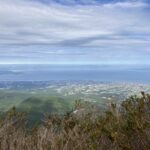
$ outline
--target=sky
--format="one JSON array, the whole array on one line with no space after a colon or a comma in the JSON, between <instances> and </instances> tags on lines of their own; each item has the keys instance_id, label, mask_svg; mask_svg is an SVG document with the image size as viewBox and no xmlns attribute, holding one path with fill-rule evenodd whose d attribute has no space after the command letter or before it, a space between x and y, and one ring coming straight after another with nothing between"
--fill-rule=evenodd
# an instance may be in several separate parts
<instances>
[{"instance_id":1,"label":"sky","mask_svg":"<svg viewBox=\"0 0 150 150\"><path fill-rule=\"evenodd\" d=\"M139 65L143 64L150 65L150 0L0 0L0 64L101 64L126 64L130 65L134 64Z\"/></svg>"}]
</instances>

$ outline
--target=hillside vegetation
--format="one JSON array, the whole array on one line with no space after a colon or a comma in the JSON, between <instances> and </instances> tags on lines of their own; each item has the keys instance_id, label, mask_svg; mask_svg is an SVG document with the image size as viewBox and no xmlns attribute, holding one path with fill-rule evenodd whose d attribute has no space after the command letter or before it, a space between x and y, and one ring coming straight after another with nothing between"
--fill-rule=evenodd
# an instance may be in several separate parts
<instances>
[{"instance_id":1,"label":"hillside vegetation","mask_svg":"<svg viewBox=\"0 0 150 150\"><path fill-rule=\"evenodd\" d=\"M25 113L17 112L15 108L14 108L7 112L4 116L0 118L0 150L150 150L150 95L143 92L142 93L141 97L133 96L123 101L121 105L117 105L112 103L105 112L101 113L95 108L89 109L89 106L84 108L84 105L77 101L75 105L74 111L69 112L62 116L58 115L52 115L46 116L41 125L38 125L31 129L26 127L28 120ZM85 110L88 108L88 111Z\"/></svg>"}]
</instances>

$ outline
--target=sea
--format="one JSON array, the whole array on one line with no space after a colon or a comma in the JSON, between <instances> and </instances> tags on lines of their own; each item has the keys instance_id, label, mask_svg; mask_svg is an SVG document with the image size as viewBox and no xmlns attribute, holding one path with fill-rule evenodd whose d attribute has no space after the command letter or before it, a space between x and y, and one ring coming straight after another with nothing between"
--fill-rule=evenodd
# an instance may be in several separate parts
<instances>
[{"instance_id":1,"label":"sea","mask_svg":"<svg viewBox=\"0 0 150 150\"><path fill-rule=\"evenodd\" d=\"M0 65L0 81L82 81L107 82L119 82L139 83L150 84L150 66L148 65L62 65L55 65L35 64L37 65L15 64L8 65L4 64L6 65Z\"/></svg>"}]
</instances>

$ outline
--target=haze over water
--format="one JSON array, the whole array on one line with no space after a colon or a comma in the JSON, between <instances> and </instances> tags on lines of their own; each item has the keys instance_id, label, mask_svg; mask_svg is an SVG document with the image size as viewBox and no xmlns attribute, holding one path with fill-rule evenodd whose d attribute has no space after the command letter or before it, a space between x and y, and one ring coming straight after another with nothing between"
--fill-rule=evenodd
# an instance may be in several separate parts
<instances>
[{"instance_id":1,"label":"haze over water","mask_svg":"<svg viewBox=\"0 0 150 150\"><path fill-rule=\"evenodd\" d=\"M120 82L143 83L150 84L150 66L144 65L140 66L130 65L131 66L123 65L0 65L0 81L52 81L50 80L57 81L87 81L108 82Z\"/></svg>"}]
</instances>

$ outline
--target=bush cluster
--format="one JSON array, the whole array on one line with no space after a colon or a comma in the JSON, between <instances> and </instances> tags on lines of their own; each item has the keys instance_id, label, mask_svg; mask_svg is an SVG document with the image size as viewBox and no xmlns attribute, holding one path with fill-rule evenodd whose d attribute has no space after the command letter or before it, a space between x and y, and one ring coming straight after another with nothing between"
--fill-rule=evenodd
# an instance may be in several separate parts
<instances>
[{"instance_id":1,"label":"bush cluster","mask_svg":"<svg viewBox=\"0 0 150 150\"><path fill-rule=\"evenodd\" d=\"M17 112L14 108L8 112L2 117L0 119L0 150L150 150L150 95L143 92L142 93L141 97L133 96L130 97L124 101L119 106L112 103L108 109L103 113L98 113L95 111L84 113L85 109L81 108L79 102L77 104L76 111L74 111L67 113L63 116L55 115L51 115L47 117L43 120L43 124L36 126L31 129L26 127L27 119L24 113Z\"/></svg>"}]
</instances>

